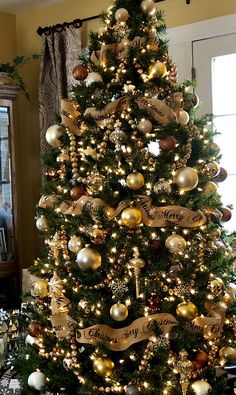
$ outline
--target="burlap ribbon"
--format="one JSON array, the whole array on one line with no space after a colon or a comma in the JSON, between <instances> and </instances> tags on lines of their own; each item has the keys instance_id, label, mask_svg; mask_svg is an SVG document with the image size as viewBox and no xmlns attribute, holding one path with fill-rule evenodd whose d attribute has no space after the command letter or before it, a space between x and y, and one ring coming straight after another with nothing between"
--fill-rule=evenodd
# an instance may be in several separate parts
<instances>
[{"instance_id":1,"label":"burlap ribbon","mask_svg":"<svg viewBox=\"0 0 236 395\"><path fill-rule=\"evenodd\" d=\"M76 101L67 99L61 99L61 120L62 118L61 124L69 129L71 133L75 134L76 135L80 135L81 133L79 128L78 127L78 120L80 113L78 109L78 104Z\"/></svg>"}]
</instances>

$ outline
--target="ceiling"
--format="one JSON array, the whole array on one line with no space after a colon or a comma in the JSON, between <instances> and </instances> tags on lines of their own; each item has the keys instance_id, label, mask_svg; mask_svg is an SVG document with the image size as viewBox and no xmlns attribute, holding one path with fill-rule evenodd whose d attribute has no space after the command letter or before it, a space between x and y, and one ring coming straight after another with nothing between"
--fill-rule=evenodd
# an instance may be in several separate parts
<instances>
[{"instance_id":1,"label":"ceiling","mask_svg":"<svg viewBox=\"0 0 236 395\"><path fill-rule=\"evenodd\" d=\"M46 4L53 3L60 1L61 0L0 0L0 12L7 12L11 13L16 14L34 7L39 6Z\"/></svg>"}]
</instances>

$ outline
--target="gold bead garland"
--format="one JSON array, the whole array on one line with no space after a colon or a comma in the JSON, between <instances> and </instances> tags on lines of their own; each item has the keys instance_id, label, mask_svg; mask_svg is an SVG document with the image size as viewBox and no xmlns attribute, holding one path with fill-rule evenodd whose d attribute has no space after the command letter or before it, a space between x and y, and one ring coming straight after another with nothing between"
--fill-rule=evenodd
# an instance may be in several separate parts
<instances>
[{"instance_id":1,"label":"gold bead garland","mask_svg":"<svg viewBox=\"0 0 236 395\"><path fill-rule=\"evenodd\" d=\"M76 139L74 134L70 132L70 131L67 127L66 131L68 135L70 142L70 149L69 147L70 155L70 159L72 166L72 179L76 180L77 179L79 178L78 161L78 157L76 149Z\"/></svg>"}]
</instances>

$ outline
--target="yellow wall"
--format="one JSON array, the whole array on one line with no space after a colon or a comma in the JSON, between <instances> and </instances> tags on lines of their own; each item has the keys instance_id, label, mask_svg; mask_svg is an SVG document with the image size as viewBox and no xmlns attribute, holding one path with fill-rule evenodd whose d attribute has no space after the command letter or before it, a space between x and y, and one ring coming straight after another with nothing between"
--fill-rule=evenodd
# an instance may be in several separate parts
<instances>
[{"instance_id":1,"label":"yellow wall","mask_svg":"<svg viewBox=\"0 0 236 395\"><path fill-rule=\"evenodd\" d=\"M31 94L31 100L29 104L24 97L19 97L20 122L20 130L18 138L18 147L21 157L21 163L20 167L21 179L20 191L23 198L21 208L22 227L21 246L21 264L25 267L29 266L36 255L37 249L37 236L34 223L35 207L39 197L40 185L39 137L38 114L37 89L39 66L39 62L35 62L30 65L24 67L23 73L24 79L28 86ZM102 0L98 1L90 0L62 0L56 3L45 6L41 6L27 12L19 14L16 19L17 33L17 50L18 54L30 54L36 52L40 53L40 38L36 32L38 26L45 26L72 20L78 18L82 18L98 14L110 4L110 0ZM186 5L184 0L166 0L165 3L160 3L160 6L164 8L166 12L167 25L170 27L194 22L232 13L236 13L236 0L230 0L225 1L215 0L191 0L191 5ZM99 25L97 21L93 21L86 24L83 28L83 40L84 46L87 40L88 31L97 29ZM0 15L0 27L1 25L1 13Z\"/></svg>"},{"instance_id":2,"label":"yellow wall","mask_svg":"<svg viewBox=\"0 0 236 395\"><path fill-rule=\"evenodd\" d=\"M16 19L15 15L0 12L0 63L5 63L13 59L16 55L17 50L16 41Z\"/></svg>"}]
</instances>

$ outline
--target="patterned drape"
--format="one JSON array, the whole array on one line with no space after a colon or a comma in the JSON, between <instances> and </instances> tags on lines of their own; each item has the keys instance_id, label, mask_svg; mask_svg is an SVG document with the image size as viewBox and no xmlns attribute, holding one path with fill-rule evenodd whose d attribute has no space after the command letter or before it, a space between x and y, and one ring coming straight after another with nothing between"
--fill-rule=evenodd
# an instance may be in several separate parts
<instances>
[{"instance_id":1,"label":"patterned drape","mask_svg":"<svg viewBox=\"0 0 236 395\"><path fill-rule=\"evenodd\" d=\"M42 54L40 71L39 90L40 132L41 152L45 152L49 150L49 147L45 139L45 134L48 127L55 123L56 115L60 110L60 99L68 97L69 86L76 82L73 79L72 72L73 68L78 64L78 58L81 51L81 30L72 26L69 26L59 32L51 32L48 36L44 33L42 36Z\"/></svg>"}]
</instances>

